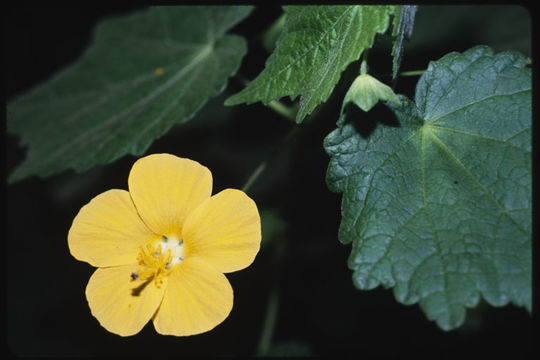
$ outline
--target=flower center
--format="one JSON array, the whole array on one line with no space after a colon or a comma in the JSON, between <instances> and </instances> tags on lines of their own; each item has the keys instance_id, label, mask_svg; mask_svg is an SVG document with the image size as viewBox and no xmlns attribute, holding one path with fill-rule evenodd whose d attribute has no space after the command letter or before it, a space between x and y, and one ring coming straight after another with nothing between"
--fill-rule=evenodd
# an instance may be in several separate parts
<instances>
[{"instance_id":1,"label":"flower center","mask_svg":"<svg viewBox=\"0 0 540 360\"><path fill-rule=\"evenodd\" d=\"M163 281L163 277L168 275L175 265L181 263L184 259L183 240L172 237L168 237L163 235L161 240L156 242L146 244L146 246L141 246L137 259L139 266L136 272L131 273L131 280L142 279L146 284L154 280L155 286L160 287Z\"/></svg>"}]
</instances>

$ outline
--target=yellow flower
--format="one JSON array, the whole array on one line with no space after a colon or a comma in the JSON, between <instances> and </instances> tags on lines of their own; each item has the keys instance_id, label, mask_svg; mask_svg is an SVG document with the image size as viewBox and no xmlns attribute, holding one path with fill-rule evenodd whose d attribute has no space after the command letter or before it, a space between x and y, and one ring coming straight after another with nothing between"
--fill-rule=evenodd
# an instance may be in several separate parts
<instances>
[{"instance_id":1,"label":"yellow flower","mask_svg":"<svg viewBox=\"0 0 540 360\"><path fill-rule=\"evenodd\" d=\"M135 335L151 318L157 332L166 335L187 336L209 331L222 322L232 310L233 290L224 274L243 269L251 264L260 248L261 234L260 217L255 203L242 190L226 189L212 196L212 176L209 170L197 162L167 154L153 154L140 159L133 165L128 178L129 191L113 189L96 196L78 212L69 231L68 242L71 255L98 268L91 277L85 291L91 312L108 331L124 336Z\"/></svg>"}]
</instances>

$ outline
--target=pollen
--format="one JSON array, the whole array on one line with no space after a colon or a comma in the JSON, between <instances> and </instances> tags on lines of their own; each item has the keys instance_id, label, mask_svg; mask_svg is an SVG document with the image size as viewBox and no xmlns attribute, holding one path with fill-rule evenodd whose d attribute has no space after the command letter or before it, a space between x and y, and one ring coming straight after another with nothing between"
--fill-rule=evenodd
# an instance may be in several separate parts
<instances>
[{"instance_id":1,"label":"pollen","mask_svg":"<svg viewBox=\"0 0 540 360\"><path fill-rule=\"evenodd\" d=\"M161 241L146 244L146 246L141 246L137 259L139 267L136 272L130 273L131 281L139 279L145 282L149 282L153 281L158 288L163 284L163 278L169 275L174 266L184 261L183 240L179 240L173 237L162 236Z\"/></svg>"}]
</instances>

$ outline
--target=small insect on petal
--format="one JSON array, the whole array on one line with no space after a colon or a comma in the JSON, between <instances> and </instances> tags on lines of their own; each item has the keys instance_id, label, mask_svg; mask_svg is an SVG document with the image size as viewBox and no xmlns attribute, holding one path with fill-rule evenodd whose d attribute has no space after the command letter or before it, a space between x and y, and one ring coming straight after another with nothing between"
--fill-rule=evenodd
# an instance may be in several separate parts
<instances>
[{"instance_id":1,"label":"small insect on petal","mask_svg":"<svg viewBox=\"0 0 540 360\"><path fill-rule=\"evenodd\" d=\"M138 274L133 272L132 272L130 276L132 280L137 280L138 278Z\"/></svg>"}]
</instances>

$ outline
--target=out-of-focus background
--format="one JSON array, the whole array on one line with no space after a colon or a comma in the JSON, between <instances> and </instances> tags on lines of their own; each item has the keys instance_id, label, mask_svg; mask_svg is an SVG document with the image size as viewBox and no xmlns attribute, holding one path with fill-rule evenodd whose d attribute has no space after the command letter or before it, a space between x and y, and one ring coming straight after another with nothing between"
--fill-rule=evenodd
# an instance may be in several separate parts
<instances>
[{"instance_id":1,"label":"out-of-focus background","mask_svg":"<svg viewBox=\"0 0 540 360\"><path fill-rule=\"evenodd\" d=\"M354 63L345 72L333 95L313 119L307 121L291 143L285 146L280 142L294 125L259 103L248 106L224 107L224 99L242 89L242 81L232 77L226 92L211 101L190 122L175 127L151 146L147 153L166 152L196 160L211 169L214 180L214 193L228 187L240 188L262 160L270 157L267 169L248 193L257 202L263 218L263 246L253 265L245 270L227 275L235 292L234 307L229 317L215 329L205 334L182 338L160 336L149 323L138 335L125 338L106 332L91 315L83 292L94 268L71 257L67 245L67 234L72 221L80 208L98 194L112 188L127 189L127 176L136 156L126 156L116 162L79 174L68 171L43 180L34 177L6 186L6 230L4 240L7 347L12 354L20 356L80 356L121 355L224 356L253 355L257 351L270 293L274 289L279 295L275 329L268 355L375 356L381 357L410 355L443 357L496 355L514 358L526 355L532 344L532 319L524 309L511 306L496 309L483 302L476 308L468 311L466 323L456 331L444 332L426 318L417 305L405 307L395 301L391 290L358 291L353 286L347 264L350 247L338 243L337 234L340 218L340 195L329 192L325 184L325 174L329 159L322 149L322 140L335 126L342 99L358 68ZM93 26L104 18L123 15L143 8L123 6L18 6L13 4L5 10L6 43L5 48L6 98L8 102L51 76L77 59L90 42ZM517 50L531 57L531 19L525 7L499 5L495 6L421 6L417 13L412 40L406 46L401 71L426 69L429 60L436 60L451 51L464 51L476 45L489 45L496 51ZM281 13L280 6L258 8L231 32L246 36L249 46L239 72L251 80L262 70L268 53L261 44L261 35ZM379 36L370 54L371 73L390 84L391 62L391 39L387 36ZM25 152L15 135L7 134L5 168L6 176L25 158ZM396 91L412 98L418 77L404 77L398 81ZM378 105L368 116L393 116L383 107Z\"/></svg>"}]
</instances>

